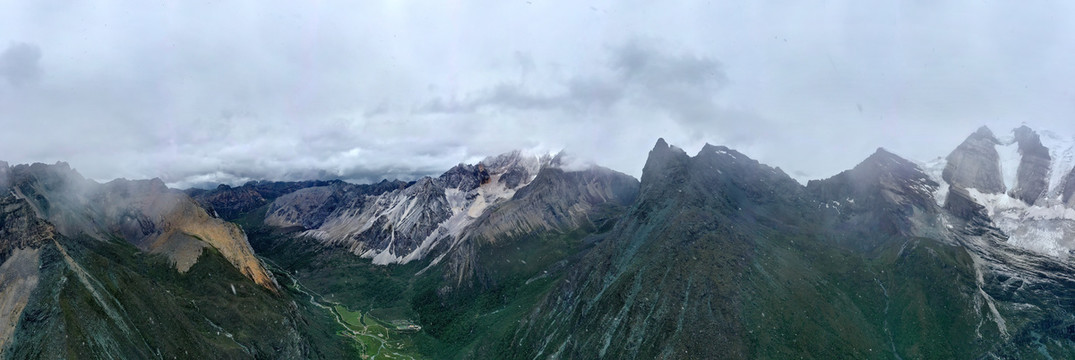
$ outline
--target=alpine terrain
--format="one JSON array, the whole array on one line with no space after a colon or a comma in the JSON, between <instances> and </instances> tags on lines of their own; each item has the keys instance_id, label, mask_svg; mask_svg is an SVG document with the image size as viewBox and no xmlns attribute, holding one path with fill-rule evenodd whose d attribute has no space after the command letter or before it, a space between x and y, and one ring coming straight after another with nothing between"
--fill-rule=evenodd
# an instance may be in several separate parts
<instances>
[{"instance_id":1,"label":"alpine terrain","mask_svg":"<svg viewBox=\"0 0 1075 360\"><path fill-rule=\"evenodd\" d=\"M257 181L208 189L171 190L160 180L87 180L65 164L0 165L0 355L9 358L88 358L627 359L853 358L896 359L1075 358L1075 139L1023 126L999 135L983 126L945 156L919 163L879 148L850 170L805 184L734 149L709 144L693 155L659 138L649 153L640 179L596 165L580 165L565 154L538 155L515 151L411 181L389 180L368 184L315 180L295 182Z\"/></svg>"}]
</instances>

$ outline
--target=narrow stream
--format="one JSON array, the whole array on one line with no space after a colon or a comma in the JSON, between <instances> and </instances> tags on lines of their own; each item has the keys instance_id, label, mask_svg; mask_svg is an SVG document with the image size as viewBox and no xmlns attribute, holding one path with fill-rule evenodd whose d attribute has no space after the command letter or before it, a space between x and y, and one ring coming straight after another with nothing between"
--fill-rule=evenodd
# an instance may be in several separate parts
<instances>
[{"instance_id":1,"label":"narrow stream","mask_svg":"<svg viewBox=\"0 0 1075 360\"><path fill-rule=\"evenodd\" d=\"M353 340L362 344L360 337L368 338L376 340L379 344L378 351L369 359L377 359L385 351L385 357L404 359L413 359L413 357L395 352L386 347L386 341L377 335L365 333L368 329L364 320L365 316L365 312L361 313L361 321L363 325L362 331L358 331L346 322L341 314L333 307L340 304L329 301L325 301L335 306L328 306L323 304L316 299L319 297L323 299L324 297L311 290L302 285L295 277L271 260L266 258L259 258L266 264L274 268L276 273L284 274L292 283L292 288L300 293L309 297L309 302L314 305L327 311L331 314L336 322L349 332L347 336Z\"/></svg>"},{"instance_id":2,"label":"narrow stream","mask_svg":"<svg viewBox=\"0 0 1075 360\"><path fill-rule=\"evenodd\" d=\"M897 351L893 336L889 327L888 318L890 305L890 301L889 296L887 290L884 285L879 279L875 277L875 280L878 284L882 290L885 297L886 302L884 310L884 316L883 329L886 334L887 335L891 345L892 351L896 359L903 360Z\"/></svg>"}]
</instances>

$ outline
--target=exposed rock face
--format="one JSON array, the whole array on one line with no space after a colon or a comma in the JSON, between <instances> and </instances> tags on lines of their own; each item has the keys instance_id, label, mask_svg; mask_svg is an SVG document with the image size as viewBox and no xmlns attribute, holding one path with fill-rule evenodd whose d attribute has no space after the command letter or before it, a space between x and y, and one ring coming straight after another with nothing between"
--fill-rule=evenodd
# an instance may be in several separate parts
<instances>
[{"instance_id":1,"label":"exposed rock face","mask_svg":"<svg viewBox=\"0 0 1075 360\"><path fill-rule=\"evenodd\" d=\"M497 274L488 274L487 264L483 263L483 247L510 247L525 241L541 241L525 237L534 234L561 234L580 229L591 231L600 225L609 223L609 214L619 214L622 208L634 202L638 194L639 182L628 175L600 167L594 167L579 171L568 171L551 166L542 169L528 185L519 189L511 199L489 208L464 231L459 242L452 248L445 276L454 286L469 285L468 281L477 276L484 286L493 286Z\"/></svg>"},{"instance_id":2,"label":"exposed rock face","mask_svg":"<svg viewBox=\"0 0 1075 360\"><path fill-rule=\"evenodd\" d=\"M959 187L952 187L948 193L943 206L945 210L952 214L954 218L962 220L965 225L959 228L962 233L966 235L995 239L999 241L1004 241L1009 237L997 228L985 207L977 203L975 199L971 196L967 189Z\"/></svg>"},{"instance_id":3,"label":"exposed rock face","mask_svg":"<svg viewBox=\"0 0 1075 360\"><path fill-rule=\"evenodd\" d=\"M950 186L955 202L951 205L956 214L966 214L958 209L968 209L962 201L967 199L983 207L986 215L965 219L976 224L974 232L982 233L1003 232L996 237L1006 240L1010 244L1046 255L1067 257L1075 252L1075 205L1070 194L1075 193L1070 174L1072 165L1075 161L1075 140L1047 132L1042 136L1028 127L1022 126L1012 131L1011 135L995 140L984 128L973 134L952 153L940 179L942 192ZM988 166L992 161L989 147L998 153L1000 172L1008 191L997 191L991 175L976 177L967 174L992 174L996 173Z\"/></svg>"},{"instance_id":4,"label":"exposed rock face","mask_svg":"<svg viewBox=\"0 0 1075 360\"><path fill-rule=\"evenodd\" d=\"M1062 196L1062 200L1067 206L1075 208L1075 169L1072 169L1065 177L1062 183L1062 188L1061 192Z\"/></svg>"},{"instance_id":5,"label":"exposed rock face","mask_svg":"<svg viewBox=\"0 0 1075 360\"><path fill-rule=\"evenodd\" d=\"M272 226L281 227L288 227L297 226L307 229L314 229L319 227L337 210L346 207L362 207L369 196L377 196L387 192L403 188L410 184L400 181L389 181L385 180L379 183L367 185L358 185L339 182L328 185L305 188L280 196L270 204L267 211L265 223Z\"/></svg>"},{"instance_id":6,"label":"exposed rock face","mask_svg":"<svg viewBox=\"0 0 1075 360\"><path fill-rule=\"evenodd\" d=\"M819 199L819 210L834 215L830 218L837 221L829 226L842 229L871 229L868 231L907 236L918 236L934 232L939 225L936 206L932 195L939 185L916 165L879 147L876 152L852 169L828 179L810 181L806 188ZM873 247L880 244L860 244ZM880 236L871 238L881 240Z\"/></svg>"},{"instance_id":7,"label":"exposed rock face","mask_svg":"<svg viewBox=\"0 0 1075 360\"><path fill-rule=\"evenodd\" d=\"M10 343L27 304L33 291L37 288L40 276L40 248L17 248L4 261L0 267L0 354L3 354L5 349Z\"/></svg>"},{"instance_id":8,"label":"exposed rock face","mask_svg":"<svg viewBox=\"0 0 1075 360\"><path fill-rule=\"evenodd\" d=\"M439 186L434 179L425 178L404 189L395 191L366 202L362 208L349 208L336 216L332 216L317 230L309 234L330 242L339 242L348 246L351 252L372 258L379 263L388 263L401 262L401 257L412 253L417 250L424 240L452 215L451 206L445 194L445 189Z\"/></svg>"},{"instance_id":9,"label":"exposed rock face","mask_svg":"<svg viewBox=\"0 0 1075 360\"><path fill-rule=\"evenodd\" d=\"M472 234L493 242L498 238L509 238L539 231L566 231L591 225L590 219L597 207L607 204L618 206L624 206L633 202L638 193L638 181L628 175L604 168L595 167L587 170L568 172L558 168L544 168L529 185L517 191L512 199L483 214L474 224Z\"/></svg>"},{"instance_id":10,"label":"exposed rock face","mask_svg":"<svg viewBox=\"0 0 1075 360\"><path fill-rule=\"evenodd\" d=\"M5 259L13 250L21 248L36 248L47 242L52 240L55 230L52 226L37 217L30 205L26 201L13 196L8 195L0 198L0 259Z\"/></svg>"},{"instance_id":11,"label":"exposed rock face","mask_svg":"<svg viewBox=\"0 0 1075 360\"><path fill-rule=\"evenodd\" d=\"M40 247L53 240L56 231L53 227L37 217L33 210L26 201L6 194L0 200L0 266L0 355L10 343L19 321L33 291L37 288L39 279Z\"/></svg>"},{"instance_id":12,"label":"exposed rock face","mask_svg":"<svg viewBox=\"0 0 1075 360\"><path fill-rule=\"evenodd\" d=\"M132 181L122 179L100 184L83 178L63 163L50 166L42 164L20 165L13 168L13 189L17 196L27 201L39 216L54 224L61 234L73 238L83 234L103 241L114 236L124 239L145 251L165 254L174 261L179 271L187 271L197 260L205 246L213 246L243 273L259 284L274 291L278 288L274 280L254 255L244 234L237 226L212 217L186 194L168 189L160 179Z\"/></svg>"},{"instance_id":13,"label":"exposed rock face","mask_svg":"<svg viewBox=\"0 0 1075 360\"><path fill-rule=\"evenodd\" d=\"M943 171L942 178L950 184L968 188L974 188L986 193L1003 193L1006 189L1001 172L999 155L995 147L999 142L990 130L983 126L971 135L952 152L947 156L947 165Z\"/></svg>"},{"instance_id":14,"label":"exposed rock face","mask_svg":"<svg viewBox=\"0 0 1075 360\"><path fill-rule=\"evenodd\" d=\"M483 213L488 207L508 199L534 179L539 170L551 163L552 157L526 156L518 151L494 157L490 157L475 165L458 165L437 178L427 177L412 183L390 182L368 185L336 184L332 186L306 188L280 197L269 206L265 221L267 225L282 227L300 226L307 230L303 234L319 239L328 245L344 247L354 253L373 260L377 264L404 263L423 258L435 248L446 249L458 240L464 229Z\"/></svg>"},{"instance_id":15,"label":"exposed rock face","mask_svg":"<svg viewBox=\"0 0 1075 360\"><path fill-rule=\"evenodd\" d=\"M1015 139L1021 159L1018 166L1016 184L1007 184L1010 190L1009 195L1021 200L1030 205L1034 205L1048 190L1049 185L1048 180L1052 161L1048 149L1042 143L1038 134L1028 127L1022 126L1014 130Z\"/></svg>"},{"instance_id":16,"label":"exposed rock face","mask_svg":"<svg viewBox=\"0 0 1075 360\"><path fill-rule=\"evenodd\" d=\"M464 191L470 191L489 181L490 176L482 164L475 165L465 164L459 164L446 172L438 178L444 186L458 189Z\"/></svg>"},{"instance_id":17,"label":"exposed rock face","mask_svg":"<svg viewBox=\"0 0 1075 360\"><path fill-rule=\"evenodd\" d=\"M269 203L282 195L304 188L329 185L344 182L337 180L331 181L308 181L290 182L252 181L238 187L233 187L223 184L212 190L190 189L184 191L209 211L226 220L231 220L237 218L243 214Z\"/></svg>"},{"instance_id":18,"label":"exposed rock face","mask_svg":"<svg viewBox=\"0 0 1075 360\"><path fill-rule=\"evenodd\" d=\"M0 161L0 191L6 192L10 184L10 171L9 164L4 161Z\"/></svg>"}]
</instances>

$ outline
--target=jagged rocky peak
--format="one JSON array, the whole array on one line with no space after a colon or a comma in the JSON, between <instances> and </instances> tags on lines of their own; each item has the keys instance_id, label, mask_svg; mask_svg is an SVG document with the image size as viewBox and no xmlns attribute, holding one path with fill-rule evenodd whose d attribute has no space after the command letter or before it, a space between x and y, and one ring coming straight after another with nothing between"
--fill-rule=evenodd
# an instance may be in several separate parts
<instances>
[{"instance_id":1,"label":"jagged rocky peak","mask_svg":"<svg viewBox=\"0 0 1075 360\"><path fill-rule=\"evenodd\" d=\"M967 188L974 188L985 193L1003 193L1006 188L1002 176L1000 165L1000 157L995 146L1000 143L989 128L983 126L971 135L946 157L947 164L942 173L942 179L952 185Z\"/></svg>"},{"instance_id":2,"label":"jagged rocky peak","mask_svg":"<svg viewBox=\"0 0 1075 360\"><path fill-rule=\"evenodd\" d=\"M488 208L512 198L516 192L531 183L541 170L552 165L553 156L547 155L531 155L521 151L513 151L501 155L488 157L476 164L459 164L437 177L425 177L414 182L392 188L376 185L343 184L329 187L310 187L279 197L269 205L265 223L277 227L302 226L306 235L320 240L325 244L343 247L355 254L372 259L375 264L404 263L423 258L431 252L455 241L470 224Z\"/></svg>"},{"instance_id":3,"label":"jagged rocky peak","mask_svg":"<svg viewBox=\"0 0 1075 360\"><path fill-rule=\"evenodd\" d=\"M447 187L459 189L465 191L470 191L489 181L490 177L488 172L482 164L475 165L465 164L459 164L442 174L439 178Z\"/></svg>"},{"instance_id":4,"label":"jagged rocky peak","mask_svg":"<svg viewBox=\"0 0 1075 360\"><path fill-rule=\"evenodd\" d=\"M496 176L495 180L503 184L510 189L514 189L531 181L543 167L549 166L553 157L548 154L538 155L528 155L521 151L517 150L485 159L478 165L485 168L492 176Z\"/></svg>"},{"instance_id":5,"label":"jagged rocky peak","mask_svg":"<svg viewBox=\"0 0 1075 360\"><path fill-rule=\"evenodd\" d=\"M688 164L690 157L681 149L677 147L669 145L663 138L659 138L653 148L649 153L647 160L644 166L641 178L641 192L644 196L651 190L662 190L662 183L674 178L676 174L681 172Z\"/></svg>"},{"instance_id":6,"label":"jagged rocky peak","mask_svg":"<svg viewBox=\"0 0 1075 360\"><path fill-rule=\"evenodd\" d=\"M912 196L915 203L929 198L939 185L928 176L918 165L882 148L878 148L875 152L850 170L845 171L831 178L823 180L813 180L808 183L808 187L833 187L851 190L852 194L856 196L883 191L884 195L893 199Z\"/></svg>"},{"instance_id":7,"label":"jagged rocky peak","mask_svg":"<svg viewBox=\"0 0 1075 360\"><path fill-rule=\"evenodd\" d=\"M835 227L857 229L865 229L891 235L907 235L916 236L935 232L938 227L932 216L940 212L933 194L939 188L939 184L931 178L916 164L879 147L875 152L853 168L827 179L810 181L807 185L808 192L817 200L816 208L830 215ZM854 245L868 247L884 244L880 238L867 237Z\"/></svg>"},{"instance_id":8,"label":"jagged rocky peak","mask_svg":"<svg viewBox=\"0 0 1075 360\"><path fill-rule=\"evenodd\" d=\"M782 182L795 181L780 169L762 163L736 150L720 145L713 145L706 143L693 159L696 166L713 170L719 175L726 177L741 177L747 182L763 179L776 180Z\"/></svg>"},{"instance_id":9,"label":"jagged rocky peak","mask_svg":"<svg viewBox=\"0 0 1075 360\"><path fill-rule=\"evenodd\" d=\"M463 191L471 191L482 185L492 182L502 183L507 189L513 189L532 180L543 167L550 165L553 158L549 155L528 155L519 150L515 150L501 155L488 157L476 164L458 164L437 178L445 188L457 189Z\"/></svg>"},{"instance_id":10,"label":"jagged rocky peak","mask_svg":"<svg viewBox=\"0 0 1075 360\"><path fill-rule=\"evenodd\" d=\"M733 149L720 145L714 145L706 143L696 156L715 156L732 161L747 161L756 164L760 164L760 163Z\"/></svg>"},{"instance_id":11,"label":"jagged rocky peak","mask_svg":"<svg viewBox=\"0 0 1075 360\"><path fill-rule=\"evenodd\" d=\"M1007 184L1011 196L1021 200L1030 205L1034 204L1049 191L1049 178L1052 162L1049 149L1044 146L1039 135L1032 129L1024 125L1013 131L1015 145L1020 156L1014 184Z\"/></svg>"}]
</instances>

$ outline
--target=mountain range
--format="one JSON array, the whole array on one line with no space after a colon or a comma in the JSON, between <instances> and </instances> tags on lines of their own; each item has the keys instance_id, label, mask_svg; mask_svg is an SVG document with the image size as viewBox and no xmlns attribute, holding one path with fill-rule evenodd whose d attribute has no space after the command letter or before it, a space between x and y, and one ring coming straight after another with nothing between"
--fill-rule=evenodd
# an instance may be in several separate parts
<instances>
[{"instance_id":1,"label":"mountain range","mask_svg":"<svg viewBox=\"0 0 1075 360\"><path fill-rule=\"evenodd\" d=\"M88 181L64 163L0 166L0 355L10 358L611 358L867 358L888 359L1075 358L1075 140L1023 126L999 137L983 126L945 157L917 163L880 148L851 170L805 184L734 149L708 144L693 156L659 138L650 152L640 179L602 167L569 165L564 155L533 155L516 151L457 166L436 177L358 185L341 181L256 182L210 189L169 190L161 180Z\"/></svg>"}]
</instances>

